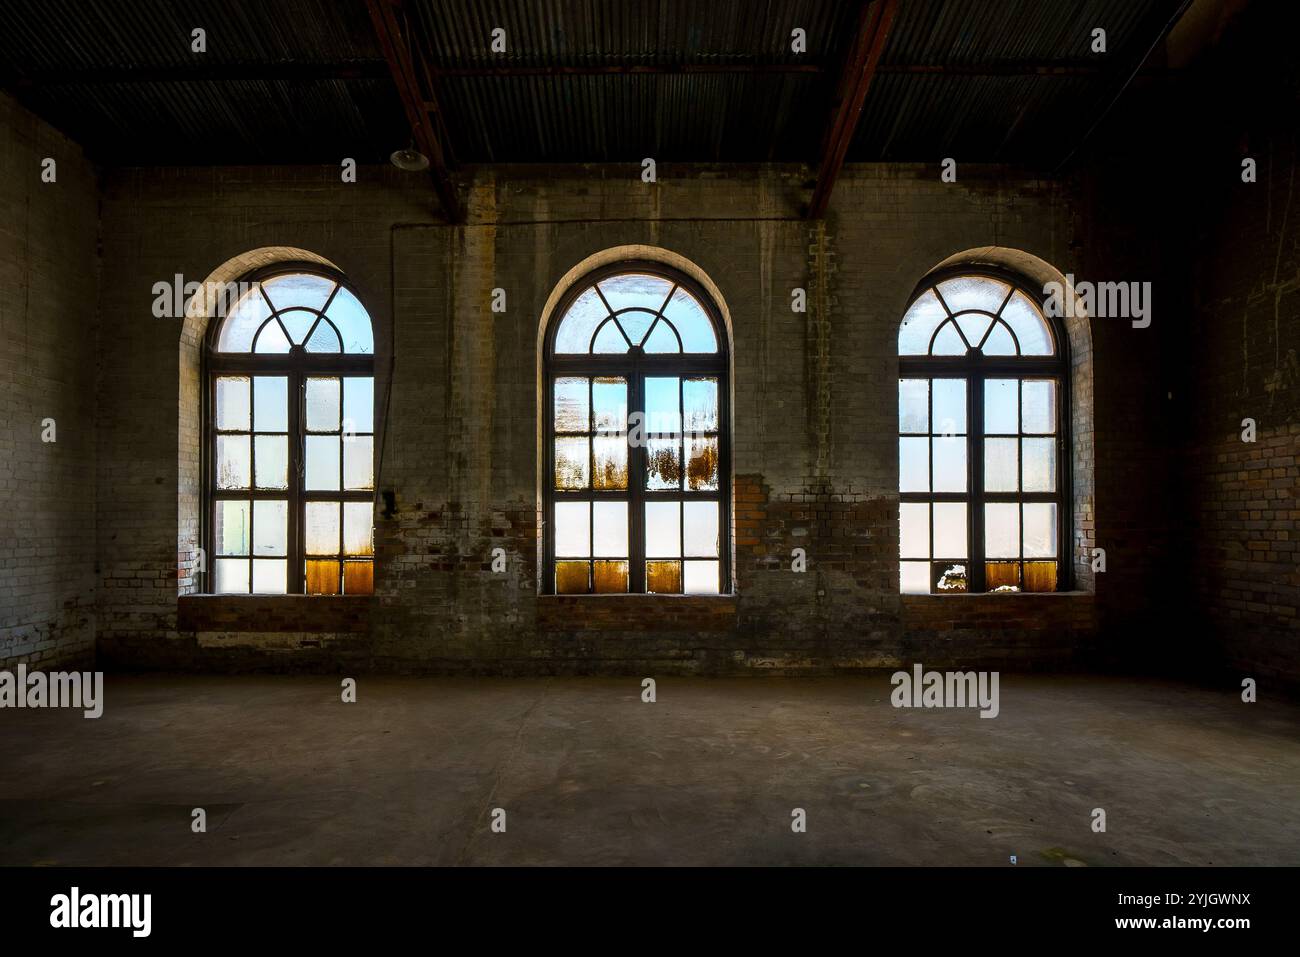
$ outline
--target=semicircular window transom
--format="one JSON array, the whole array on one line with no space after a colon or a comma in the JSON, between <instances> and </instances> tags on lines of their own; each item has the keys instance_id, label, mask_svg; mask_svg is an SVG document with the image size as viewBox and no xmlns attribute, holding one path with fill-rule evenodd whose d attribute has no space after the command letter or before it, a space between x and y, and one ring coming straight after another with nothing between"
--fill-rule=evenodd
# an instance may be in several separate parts
<instances>
[{"instance_id":1,"label":"semicircular window transom","mask_svg":"<svg viewBox=\"0 0 1300 957\"><path fill-rule=\"evenodd\" d=\"M329 277L308 273L285 273L252 284L241 293L223 323L216 344L216 352L224 353L286 354L296 345L310 353L333 354L374 354L373 332L368 314L351 290Z\"/></svg>"},{"instance_id":2,"label":"semicircular window transom","mask_svg":"<svg viewBox=\"0 0 1300 957\"><path fill-rule=\"evenodd\" d=\"M1057 351L1051 330L1040 309L1024 292L999 279L983 276L969 275L946 279L928 289L911 304L900 325L898 345L899 356L965 356L969 351L991 356L1022 356L1045 357L1056 355Z\"/></svg>"},{"instance_id":3,"label":"semicircular window transom","mask_svg":"<svg viewBox=\"0 0 1300 957\"><path fill-rule=\"evenodd\" d=\"M554 354L623 354L635 349L650 354L716 354L719 350L718 336L713 322L696 295L670 278L639 272L627 272L609 276L593 283L574 298L559 323L554 340Z\"/></svg>"}]
</instances>

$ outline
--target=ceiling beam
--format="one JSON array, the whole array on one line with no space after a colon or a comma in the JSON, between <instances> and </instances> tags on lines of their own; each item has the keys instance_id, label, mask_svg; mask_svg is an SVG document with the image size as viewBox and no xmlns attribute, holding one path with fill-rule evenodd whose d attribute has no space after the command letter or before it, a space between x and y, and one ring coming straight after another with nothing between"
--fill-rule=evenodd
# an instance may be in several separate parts
<instances>
[{"instance_id":1,"label":"ceiling beam","mask_svg":"<svg viewBox=\"0 0 1300 957\"><path fill-rule=\"evenodd\" d=\"M856 34L839 83L835 106L824 139L816 182L807 213L808 218L816 219L824 216L834 184L841 169L898 8L898 0L874 0L862 4Z\"/></svg>"},{"instance_id":2,"label":"ceiling beam","mask_svg":"<svg viewBox=\"0 0 1300 957\"><path fill-rule=\"evenodd\" d=\"M422 91L419 81L414 58L419 56L399 23L394 4L388 0L366 0L378 40L404 108L414 141L419 149L429 160L429 173L447 218L453 223L463 222L463 213L447 168L447 157L430 117L431 113L425 104L437 104L432 90Z\"/></svg>"},{"instance_id":3,"label":"ceiling beam","mask_svg":"<svg viewBox=\"0 0 1300 957\"><path fill-rule=\"evenodd\" d=\"M302 62L252 63L142 67L107 67L37 72L33 73L7 72L0 75L0 82L13 89L83 85L189 82L272 81L314 81L384 79L389 77L388 64L380 58L354 61L323 63Z\"/></svg>"}]
</instances>

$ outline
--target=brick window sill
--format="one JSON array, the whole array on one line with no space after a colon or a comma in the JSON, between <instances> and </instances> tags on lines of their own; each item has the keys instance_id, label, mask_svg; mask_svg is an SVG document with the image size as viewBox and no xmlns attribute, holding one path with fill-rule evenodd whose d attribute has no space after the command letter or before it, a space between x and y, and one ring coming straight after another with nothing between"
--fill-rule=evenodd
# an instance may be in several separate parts
<instances>
[{"instance_id":1,"label":"brick window sill","mask_svg":"<svg viewBox=\"0 0 1300 957\"><path fill-rule=\"evenodd\" d=\"M177 630L199 632L362 632L368 629L373 595L203 595L179 596Z\"/></svg>"},{"instance_id":2,"label":"brick window sill","mask_svg":"<svg viewBox=\"0 0 1300 957\"><path fill-rule=\"evenodd\" d=\"M550 631L721 631L734 629L737 609L737 595L584 594L580 595L538 595L537 620L539 628Z\"/></svg>"},{"instance_id":3,"label":"brick window sill","mask_svg":"<svg viewBox=\"0 0 1300 957\"><path fill-rule=\"evenodd\" d=\"M961 592L922 594L901 594L900 597L904 604L922 604L934 601L966 601L989 600L1014 602L1019 601L1053 600L1067 598L1093 598L1093 593L1079 590L1050 592L1019 592L1007 593L985 592L974 593L970 592Z\"/></svg>"}]
</instances>

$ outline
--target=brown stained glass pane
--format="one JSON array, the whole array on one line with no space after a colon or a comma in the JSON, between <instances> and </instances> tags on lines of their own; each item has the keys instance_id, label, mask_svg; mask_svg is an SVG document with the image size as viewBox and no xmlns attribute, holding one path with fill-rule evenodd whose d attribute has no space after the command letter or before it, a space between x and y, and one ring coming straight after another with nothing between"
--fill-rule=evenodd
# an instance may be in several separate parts
<instances>
[{"instance_id":1,"label":"brown stained glass pane","mask_svg":"<svg viewBox=\"0 0 1300 957\"><path fill-rule=\"evenodd\" d=\"M693 490L716 490L718 486L718 440L716 436L698 436L688 440L688 456L687 477L688 487Z\"/></svg>"},{"instance_id":2,"label":"brown stained glass pane","mask_svg":"<svg viewBox=\"0 0 1300 957\"><path fill-rule=\"evenodd\" d=\"M629 573L629 566L627 561L596 561L593 567L594 591L599 594L616 593L624 593L628 591Z\"/></svg>"},{"instance_id":3,"label":"brown stained glass pane","mask_svg":"<svg viewBox=\"0 0 1300 957\"><path fill-rule=\"evenodd\" d=\"M681 563L677 561L648 561L646 565L646 581L647 591L653 593L680 593L682 589Z\"/></svg>"},{"instance_id":4,"label":"brown stained glass pane","mask_svg":"<svg viewBox=\"0 0 1300 957\"><path fill-rule=\"evenodd\" d=\"M625 436L598 436L594 439L595 473L593 477L593 487L598 489L613 490L628 488L628 465L627 458L628 448Z\"/></svg>"},{"instance_id":5,"label":"brown stained glass pane","mask_svg":"<svg viewBox=\"0 0 1300 957\"><path fill-rule=\"evenodd\" d=\"M646 446L646 461L647 465L646 488L652 490L680 489L681 477L680 438L650 439Z\"/></svg>"},{"instance_id":6,"label":"brown stained glass pane","mask_svg":"<svg viewBox=\"0 0 1300 957\"><path fill-rule=\"evenodd\" d=\"M1038 562L1024 562L1024 574L1025 578L1024 591L1029 592L1054 592L1057 587L1057 562Z\"/></svg>"},{"instance_id":7,"label":"brown stained glass pane","mask_svg":"<svg viewBox=\"0 0 1300 957\"><path fill-rule=\"evenodd\" d=\"M1020 575L1019 562L987 562L985 568L986 590L990 592L999 591L1020 591Z\"/></svg>"},{"instance_id":8,"label":"brown stained glass pane","mask_svg":"<svg viewBox=\"0 0 1300 957\"><path fill-rule=\"evenodd\" d=\"M343 567L344 571L344 582L343 586L345 594L373 594L373 562L345 562Z\"/></svg>"},{"instance_id":9,"label":"brown stained glass pane","mask_svg":"<svg viewBox=\"0 0 1300 957\"><path fill-rule=\"evenodd\" d=\"M571 490L587 488L589 483L589 439L585 437L556 437L555 442L555 489Z\"/></svg>"},{"instance_id":10,"label":"brown stained glass pane","mask_svg":"<svg viewBox=\"0 0 1300 957\"><path fill-rule=\"evenodd\" d=\"M306 593L311 594L339 594L339 562L331 560L308 560L306 564Z\"/></svg>"},{"instance_id":11,"label":"brown stained glass pane","mask_svg":"<svg viewBox=\"0 0 1300 957\"><path fill-rule=\"evenodd\" d=\"M588 379L584 377L560 377L555 380L554 395L554 427L556 432L579 433L589 431L589 410Z\"/></svg>"},{"instance_id":12,"label":"brown stained glass pane","mask_svg":"<svg viewBox=\"0 0 1300 957\"><path fill-rule=\"evenodd\" d=\"M555 574L556 578L555 589L557 594L585 594L589 592L589 566L587 562L557 561L555 565Z\"/></svg>"}]
</instances>

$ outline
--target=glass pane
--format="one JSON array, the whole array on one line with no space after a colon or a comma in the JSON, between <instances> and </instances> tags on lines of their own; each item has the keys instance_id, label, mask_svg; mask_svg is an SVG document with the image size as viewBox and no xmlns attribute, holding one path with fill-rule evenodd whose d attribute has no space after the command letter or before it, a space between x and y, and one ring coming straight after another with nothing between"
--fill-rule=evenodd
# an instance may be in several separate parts
<instances>
[{"instance_id":1,"label":"glass pane","mask_svg":"<svg viewBox=\"0 0 1300 957\"><path fill-rule=\"evenodd\" d=\"M586 502L555 502L555 555L562 557L587 557L591 555L591 504Z\"/></svg>"},{"instance_id":2,"label":"glass pane","mask_svg":"<svg viewBox=\"0 0 1300 957\"><path fill-rule=\"evenodd\" d=\"M373 505L369 502L346 502L343 506L344 523L343 528L343 545L344 553L351 556L368 556L373 554Z\"/></svg>"},{"instance_id":3,"label":"glass pane","mask_svg":"<svg viewBox=\"0 0 1300 957\"><path fill-rule=\"evenodd\" d=\"M315 328L305 345L306 352L315 353L337 353L341 351L341 344L337 333L327 319L323 319Z\"/></svg>"},{"instance_id":4,"label":"glass pane","mask_svg":"<svg viewBox=\"0 0 1300 957\"><path fill-rule=\"evenodd\" d=\"M217 435L217 488L222 489L232 489L249 488L251 479L250 440L248 435Z\"/></svg>"},{"instance_id":5,"label":"glass pane","mask_svg":"<svg viewBox=\"0 0 1300 957\"><path fill-rule=\"evenodd\" d=\"M651 439L647 442L646 455L647 468L646 488L650 490L662 490L677 489L681 487L681 461L680 438Z\"/></svg>"},{"instance_id":6,"label":"glass pane","mask_svg":"<svg viewBox=\"0 0 1300 957\"><path fill-rule=\"evenodd\" d=\"M594 411L594 423L597 431L624 432L627 421L627 385L625 379L617 377L597 377L593 383L592 388Z\"/></svg>"},{"instance_id":7,"label":"glass pane","mask_svg":"<svg viewBox=\"0 0 1300 957\"><path fill-rule=\"evenodd\" d=\"M985 589L990 592L1018 592L1020 588L1020 566L1018 562L987 562L985 566Z\"/></svg>"},{"instance_id":8,"label":"glass pane","mask_svg":"<svg viewBox=\"0 0 1300 957\"><path fill-rule=\"evenodd\" d=\"M344 469L344 488L350 490L366 490L373 487L373 437L368 435L349 435L343 443Z\"/></svg>"},{"instance_id":9,"label":"glass pane","mask_svg":"<svg viewBox=\"0 0 1300 957\"><path fill-rule=\"evenodd\" d=\"M343 564L344 594L364 595L373 594L374 564L370 561L350 561Z\"/></svg>"},{"instance_id":10,"label":"glass pane","mask_svg":"<svg viewBox=\"0 0 1300 957\"><path fill-rule=\"evenodd\" d=\"M260 489L286 489L288 485L288 441L286 435L258 435L254 440L256 485Z\"/></svg>"},{"instance_id":11,"label":"glass pane","mask_svg":"<svg viewBox=\"0 0 1300 957\"><path fill-rule=\"evenodd\" d=\"M288 432L288 378L283 376L257 376L253 381L254 413L254 430L261 432Z\"/></svg>"},{"instance_id":12,"label":"glass pane","mask_svg":"<svg viewBox=\"0 0 1300 957\"><path fill-rule=\"evenodd\" d=\"M717 502L699 502L689 501L684 503L683 523L684 551L686 556L715 557L719 556L719 506Z\"/></svg>"},{"instance_id":13,"label":"glass pane","mask_svg":"<svg viewBox=\"0 0 1300 957\"><path fill-rule=\"evenodd\" d=\"M559 561L555 563L556 594L584 594L589 592L589 563L585 561Z\"/></svg>"},{"instance_id":14,"label":"glass pane","mask_svg":"<svg viewBox=\"0 0 1300 957\"><path fill-rule=\"evenodd\" d=\"M305 487L310 490L337 490L340 486L340 465L339 456L341 440L339 436L323 436L307 435L306 440L306 466Z\"/></svg>"},{"instance_id":15,"label":"glass pane","mask_svg":"<svg viewBox=\"0 0 1300 957\"><path fill-rule=\"evenodd\" d=\"M962 437L949 436L934 438L932 442L934 492L963 492L967 490L967 448L966 439Z\"/></svg>"},{"instance_id":16,"label":"glass pane","mask_svg":"<svg viewBox=\"0 0 1300 957\"><path fill-rule=\"evenodd\" d=\"M253 339L256 332L270 315L270 308L261 293L259 287L255 286L244 295L227 315L221 329L217 348L218 352L251 352Z\"/></svg>"},{"instance_id":17,"label":"glass pane","mask_svg":"<svg viewBox=\"0 0 1300 957\"><path fill-rule=\"evenodd\" d=\"M716 378L688 378L683 381L683 400L685 423L685 430L689 432L713 432L719 429L718 385Z\"/></svg>"},{"instance_id":18,"label":"glass pane","mask_svg":"<svg viewBox=\"0 0 1300 957\"><path fill-rule=\"evenodd\" d=\"M634 345L641 345L657 317L656 313L639 310L635 310L628 312L622 312L617 316L617 320L628 340Z\"/></svg>"},{"instance_id":19,"label":"glass pane","mask_svg":"<svg viewBox=\"0 0 1300 957\"><path fill-rule=\"evenodd\" d=\"M255 340L254 351L260 354L287 354L290 350L290 343L277 320L271 319L263 325Z\"/></svg>"},{"instance_id":20,"label":"glass pane","mask_svg":"<svg viewBox=\"0 0 1300 957\"><path fill-rule=\"evenodd\" d=\"M916 503L904 502L899 505L900 521L900 558L930 558L930 505L926 503Z\"/></svg>"},{"instance_id":21,"label":"glass pane","mask_svg":"<svg viewBox=\"0 0 1300 957\"><path fill-rule=\"evenodd\" d=\"M1019 506L1015 503L985 503L985 531L986 555L991 558L1018 558L1020 554L1020 527Z\"/></svg>"},{"instance_id":22,"label":"glass pane","mask_svg":"<svg viewBox=\"0 0 1300 957\"><path fill-rule=\"evenodd\" d=\"M619 490L628 488L628 466L627 462L628 448L626 436L621 435L614 436L597 436L594 440L595 470L593 488L608 490Z\"/></svg>"},{"instance_id":23,"label":"glass pane","mask_svg":"<svg viewBox=\"0 0 1300 957\"><path fill-rule=\"evenodd\" d=\"M556 432L584 433L590 430L589 402L589 380L584 377L560 377L555 380L554 391L554 428Z\"/></svg>"},{"instance_id":24,"label":"glass pane","mask_svg":"<svg viewBox=\"0 0 1300 957\"><path fill-rule=\"evenodd\" d=\"M984 398L985 405L984 414L985 418L984 427L986 434L1016 434L1018 430L1017 406L1018 402L1017 379L990 379L985 381Z\"/></svg>"},{"instance_id":25,"label":"glass pane","mask_svg":"<svg viewBox=\"0 0 1300 957\"><path fill-rule=\"evenodd\" d=\"M581 489L589 487L589 478L590 440L585 437L556 437L555 442L555 489Z\"/></svg>"},{"instance_id":26,"label":"glass pane","mask_svg":"<svg viewBox=\"0 0 1300 957\"><path fill-rule=\"evenodd\" d=\"M248 555L250 543L250 503L246 501L219 500L215 505L215 555Z\"/></svg>"},{"instance_id":27,"label":"glass pane","mask_svg":"<svg viewBox=\"0 0 1300 957\"><path fill-rule=\"evenodd\" d=\"M345 288L340 288L330 304L327 314L342 337L343 352L355 354L373 354L374 350L372 325L367 312L352 292Z\"/></svg>"},{"instance_id":28,"label":"glass pane","mask_svg":"<svg viewBox=\"0 0 1300 957\"><path fill-rule=\"evenodd\" d=\"M679 387L679 379L675 377L647 377L645 381L645 402L646 428L648 433L675 433L681 430Z\"/></svg>"},{"instance_id":29,"label":"glass pane","mask_svg":"<svg viewBox=\"0 0 1300 957\"><path fill-rule=\"evenodd\" d=\"M629 555L628 540L628 504L624 502L597 502L592 505L593 537L593 555L597 557L625 557Z\"/></svg>"},{"instance_id":30,"label":"glass pane","mask_svg":"<svg viewBox=\"0 0 1300 957\"><path fill-rule=\"evenodd\" d=\"M935 379L932 386L933 392L933 432L945 435L963 435L967 432L966 419L966 379Z\"/></svg>"},{"instance_id":31,"label":"glass pane","mask_svg":"<svg viewBox=\"0 0 1300 957\"><path fill-rule=\"evenodd\" d=\"M223 376L216 379L216 411L217 429L223 430L246 431L250 429L250 406L249 391L250 385L248 377L227 377Z\"/></svg>"},{"instance_id":32,"label":"glass pane","mask_svg":"<svg viewBox=\"0 0 1300 957\"><path fill-rule=\"evenodd\" d=\"M625 561L598 561L593 563L593 576L594 592L598 594L619 593L627 593L629 586L629 563Z\"/></svg>"},{"instance_id":33,"label":"glass pane","mask_svg":"<svg viewBox=\"0 0 1300 957\"><path fill-rule=\"evenodd\" d=\"M218 593L249 593L249 559L215 559L215 575L214 590Z\"/></svg>"},{"instance_id":34,"label":"glass pane","mask_svg":"<svg viewBox=\"0 0 1300 957\"><path fill-rule=\"evenodd\" d=\"M335 286L333 281L320 276L304 273L295 273L277 276L264 281L262 285L265 294L275 307L282 310L295 306L299 306L318 311L323 308Z\"/></svg>"},{"instance_id":35,"label":"glass pane","mask_svg":"<svg viewBox=\"0 0 1300 957\"><path fill-rule=\"evenodd\" d=\"M720 564L716 561L688 561L683 563L684 567L683 582L683 591L687 594L718 594L720 585Z\"/></svg>"},{"instance_id":36,"label":"glass pane","mask_svg":"<svg viewBox=\"0 0 1300 957\"><path fill-rule=\"evenodd\" d=\"M255 559L253 565L252 592L260 594L285 594L287 590L287 559Z\"/></svg>"},{"instance_id":37,"label":"glass pane","mask_svg":"<svg viewBox=\"0 0 1300 957\"><path fill-rule=\"evenodd\" d=\"M1058 567L1056 562L1024 562L1024 591L1029 592L1054 592L1057 588L1057 573Z\"/></svg>"},{"instance_id":38,"label":"glass pane","mask_svg":"<svg viewBox=\"0 0 1300 957\"><path fill-rule=\"evenodd\" d=\"M1054 558L1058 555L1057 538L1057 507L1055 503L1043 503L1024 503L1023 508L1024 534L1024 558Z\"/></svg>"},{"instance_id":39,"label":"glass pane","mask_svg":"<svg viewBox=\"0 0 1300 957\"><path fill-rule=\"evenodd\" d=\"M1056 490L1056 440L1052 438L1026 438L1022 440L1023 468L1023 489L1027 492L1048 492Z\"/></svg>"},{"instance_id":40,"label":"glass pane","mask_svg":"<svg viewBox=\"0 0 1300 957\"><path fill-rule=\"evenodd\" d=\"M924 437L916 438L903 437L899 441L900 491L906 492L915 491L929 491L929 450L930 440Z\"/></svg>"},{"instance_id":41,"label":"glass pane","mask_svg":"<svg viewBox=\"0 0 1300 957\"><path fill-rule=\"evenodd\" d=\"M1047 326L1039 311L1021 292L1017 291L1001 315L1008 324L1019 342L1020 354L1028 356L1045 356L1053 354L1052 340Z\"/></svg>"},{"instance_id":42,"label":"glass pane","mask_svg":"<svg viewBox=\"0 0 1300 957\"><path fill-rule=\"evenodd\" d=\"M321 555L338 555L340 544L340 502L307 502L305 508L305 549L308 554Z\"/></svg>"},{"instance_id":43,"label":"glass pane","mask_svg":"<svg viewBox=\"0 0 1300 957\"><path fill-rule=\"evenodd\" d=\"M661 318L653 327L649 335L642 346L645 352L653 354L675 354L681 351L680 344L674 329L668 320Z\"/></svg>"},{"instance_id":44,"label":"glass pane","mask_svg":"<svg viewBox=\"0 0 1300 957\"><path fill-rule=\"evenodd\" d=\"M939 563L931 566L931 574L935 579L935 591L941 593L968 592L968 583L967 568L965 564L957 563Z\"/></svg>"},{"instance_id":45,"label":"glass pane","mask_svg":"<svg viewBox=\"0 0 1300 957\"><path fill-rule=\"evenodd\" d=\"M984 343L982 351L985 356L1013 356L1017 354L1015 343L1007 326L999 320L994 326Z\"/></svg>"},{"instance_id":46,"label":"glass pane","mask_svg":"<svg viewBox=\"0 0 1300 957\"><path fill-rule=\"evenodd\" d=\"M971 348L976 348L980 347L992 321L992 318L978 313L966 313L955 317L955 321L959 327L962 334Z\"/></svg>"},{"instance_id":47,"label":"glass pane","mask_svg":"<svg viewBox=\"0 0 1300 957\"><path fill-rule=\"evenodd\" d=\"M647 561L646 566L646 579L647 593L680 593L682 589L681 572L681 561Z\"/></svg>"},{"instance_id":48,"label":"glass pane","mask_svg":"<svg viewBox=\"0 0 1300 957\"><path fill-rule=\"evenodd\" d=\"M688 456L687 473L688 488L698 491L707 490L716 490L718 486L719 452L717 435L711 436L697 436L687 440L687 452Z\"/></svg>"},{"instance_id":49,"label":"glass pane","mask_svg":"<svg viewBox=\"0 0 1300 957\"><path fill-rule=\"evenodd\" d=\"M260 500L253 504L254 530L253 554L257 556L287 556L287 545L288 501Z\"/></svg>"},{"instance_id":50,"label":"glass pane","mask_svg":"<svg viewBox=\"0 0 1300 957\"><path fill-rule=\"evenodd\" d=\"M599 354L617 354L626 352L630 346L617 323L612 320L605 323L600 329L593 342L592 352Z\"/></svg>"},{"instance_id":51,"label":"glass pane","mask_svg":"<svg viewBox=\"0 0 1300 957\"><path fill-rule=\"evenodd\" d=\"M341 403L340 380L336 378L319 378L313 377L306 380L306 427L309 431L322 432L338 431L340 427L340 417Z\"/></svg>"},{"instance_id":52,"label":"glass pane","mask_svg":"<svg viewBox=\"0 0 1300 957\"><path fill-rule=\"evenodd\" d=\"M933 290L927 290L908 310L900 324L898 348L899 355L928 355L930 341L936 328L947 317L947 313L939 302Z\"/></svg>"},{"instance_id":53,"label":"glass pane","mask_svg":"<svg viewBox=\"0 0 1300 957\"><path fill-rule=\"evenodd\" d=\"M1056 400L1055 395L1055 382L1050 380L1023 380L1022 385L1022 428L1025 433L1050 434L1056 432L1055 423Z\"/></svg>"},{"instance_id":54,"label":"glass pane","mask_svg":"<svg viewBox=\"0 0 1300 957\"><path fill-rule=\"evenodd\" d=\"M570 307L558 327L555 339L555 353L579 354L586 354L589 350L591 339L601 321L608 315L608 311L593 286L581 294Z\"/></svg>"},{"instance_id":55,"label":"glass pane","mask_svg":"<svg viewBox=\"0 0 1300 957\"><path fill-rule=\"evenodd\" d=\"M963 559L967 557L967 507L965 502L938 502L933 505L934 537L934 555L939 558Z\"/></svg>"},{"instance_id":56,"label":"glass pane","mask_svg":"<svg viewBox=\"0 0 1300 957\"><path fill-rule=\"evenodd\" d=\"M340 589L339 575L340 569L340 563L336 560L308 560L306 564L306 593L311 594L338 594Z\"/></svg>"},{"instance_id":57,"label":"glass pane","mask_svg":"<svg viewBox=\"0 0 1300 957\"><path fill-rule=\"evenodd\" d=\"M985 487L987 491L1002 492L1018 491L1018 461L1017 440L1013 438L990 438L985 440Z\"/></svg>"},{"instance_id":58,"label":"glass pane","mask_svg":"<svg viewBox=\"0 0 1300 957\"><path fill-rule=\"evenodd\" d=\"M962 339L953 323L949 322L941 328L934 341L931 355L950 355L955 356L964 355L967 350L967 346Z\"/></svg>"},{"instance_id":59,"label":"glass pane","mask_svg":"<svg viewBox=\"0 0 1300 957\"><path fill-rule=\"evenodd\" d=\"M369 433L374 431L373 400L373 385L374 381L372 377L348 377L343 379L344 401L343 419L345 431Z\"/></svg>"},{"instance_id":60,"label":"glass pane","mask_svg":"<svg viewBox=\"0 0 1300 957\"><path fill-rule=\"evenodd\" d=\"M970 310L982 310L996 315L1010 291L1008 284L986 277L966 276L945 280L937 285L939 293L950 310L954 313Z\"/></svg>"},{"instance_id":61,"label":"glass pane","mask_svg":"<svg viewBox=\"0 0 1300 957\"><path fill-rule=\"evenodd\" d=\"M927 433L929 429L929 379L899 379L899 433Z\"/></svg>"},{"instance_id":62,"label":"glass pane","mask_svg":"<svg viewBox=\"0 0 1300 957\"><path fill-rule=\"evenodd\" d=\"M647 557L681 557L681 506L679 502L646 502L645 507L645 553Z\"/></svg>"},{"instance_id":63,"label":"glass pane","mask_svg":"<svg viewBox=\"0 0 1300 957\"><path fill-rule=\"evenodd\" d=\"M683 351L687 353L717 353L718 343L712 324L700 303L682 288L677 288L664 312L666 317L671 320L681 339Z\"/></svg>"},{"instance_id":64,"label":"glass pane","mask_svg":"<svg viewBox=\"0 0 1300 957\"><path fill-rule=\"evenodd\" d=\"M279 318L289 335L290 340L295 344L302 344L307 335L315 325L317 318L317 313L299 309L294 309L280 312Z\"/></svg>"},{"instance_id":65,"label":"glass pane","mask_svg":"<svg viewBox=\"0 0 1300 957\"><path fill-rule=\"evenodd\" d=\"M930 566L928 561L905 561L900 563L900 592L904 594L928 594L930 590L929 572Z\"/></svg>"},{"instance_id":66,"label":"glass pane","mask_svg":"<svg viewBox=\"0 0 1300 957\"><path fill-rule=\"evenodd\" d=\"M626 273L601 280L598 284L611 310L618 312L624 309L636 307L658 313L664 306L672 289L673 283L660 277L636 273Z\"/></svg>"}]
</instances>

